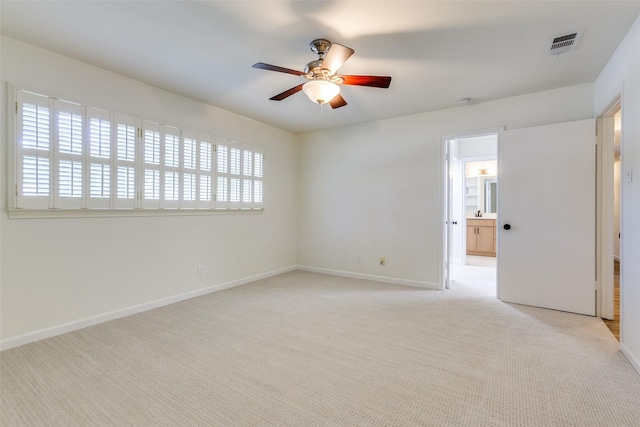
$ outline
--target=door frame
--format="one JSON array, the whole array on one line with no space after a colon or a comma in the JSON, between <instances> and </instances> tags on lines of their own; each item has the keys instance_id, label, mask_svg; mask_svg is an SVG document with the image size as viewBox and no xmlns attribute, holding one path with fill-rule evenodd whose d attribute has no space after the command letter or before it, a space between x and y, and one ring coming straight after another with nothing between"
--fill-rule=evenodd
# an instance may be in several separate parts
<instances>
[{"instance_id":1,"label":"door frame","mask_svg":"<svg viewBox=\"0 0 640 427\"><path fill-rule=\"evenodd\" d=\"M459 132L448 134L444 134L440 136L440 203L442 207L441 216L441 223L443 227L440 240L439 275L439 290L449 289L451 249L451 212L451 188L449 179L451 171L450 165L451 149L451 140L465 139L484 136L495 135L499 145L500 134L504 129L504 127L498 127L473 131Z\"/></svg>"},{"instance_id":2,"label":"door frame","mask_svg":"<svg viewBox=\"0 0 640 427\"><path fill-rule=\"evenodd\" d=\"M613 196L614 174L613 168L615 151L614 142L614 116L618 111L622 111L621 95L619 93L597 117L597 136L598 154L596 159L597 169L596 196L597 200L596 207L597 226L596 233L597 290L599 295L597 299L596 316L607 319L614 320L614 243L613 239L614 205ZM621 135L621 151L623 143Z\"/></svg>"}]
</instances>

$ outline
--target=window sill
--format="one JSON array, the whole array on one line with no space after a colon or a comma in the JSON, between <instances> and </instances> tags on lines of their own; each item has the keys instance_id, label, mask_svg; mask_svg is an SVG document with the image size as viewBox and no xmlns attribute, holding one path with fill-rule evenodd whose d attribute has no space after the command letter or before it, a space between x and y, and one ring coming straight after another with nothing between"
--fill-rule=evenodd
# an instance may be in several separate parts
<instances>
[{"instance_id":1,"label":"window sill","mask_svg":"<svg viewBox=\"0 0 640 427\"><path fill-rule=\"evenodd\" d=\"M265 208L229 209L126 209L21 209L9 208L7 210L9 219L34 219L57 218L95 218L118 217L146 217L169 216L197 216L235 214L262 214Z\"/></svg>"}]
</instances>

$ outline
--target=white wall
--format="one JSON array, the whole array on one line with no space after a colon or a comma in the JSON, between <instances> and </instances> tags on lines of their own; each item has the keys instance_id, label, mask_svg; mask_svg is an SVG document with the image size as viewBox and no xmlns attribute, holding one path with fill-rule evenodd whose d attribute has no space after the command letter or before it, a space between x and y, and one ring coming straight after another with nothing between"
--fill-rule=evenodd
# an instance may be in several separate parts
<instances>
[{"instance_id":1,"label":"white wall","mask_svg":"<svg viewBox=\"0 0 640 427\"><path fill-rule=\"evenodd\" d=\"M517 128L583 119L592 117L593 84L586 84L555 90L466 106L301 135L299 198L300 228L299 263L325 271L336 271L356 275L386 276L427 287L438 288L440 279L441 247L443 221L441 156L442 136L502 127ZM378 266L378 258L386 257L387 266ZM355 263L358 255L364 256L362 264Z\"/></svg>"},{"instance_id":2,"label":"white wall","mask_svg":"<svg viewBox=\"0 0 640 427\"><path fill-rule=\"evenodd\" d=\"M640 44L640 16L627 34L595 82L595 115L601 115L618 94L622 94L622 129L621 133L622 145L621 174L622 178L621 199L622 220L621 227L621 349L640 373L640 265L638 261L640 254L640 119ZM634 179L629 183L627 173L632 173Z\"/></svg>"},{"instance_id":3,"label":"white wall","mask_svg":"<svg viewBox=\"0 0 640 427\"><path fill-rule=\"evenodd\" d=\"M491 157L489 156L497 157L497 148L496 137L493 135L485 135L485 136L466 138L458 140L456 157L460 159L479 157Z\"/></svg>"},{"instance_id":4,"label":"white wall","mask_svg":"<svg viewBox=\"0 0 640 427\"><path fill-rule=\"evenodd\" d=\"M95 105L102 106L194 130L200 130L242 142L259 144L265 147L264 212L259 214L149 217L59 219L9 219L6 210L6 174L0 176L1 331L0 338L6 347L34 336L43 330L143 304L213 286L271 273L295 266L297 254L297 193L295 177L297 173L297 137L289 133L29 45L3 36L1 53L2 115L1 128L7 130L7 82L64 95ZM2 171L6 171L8 135L6 131L1 134ZM197 277L197 265L205 265L205 277Z\"/></svg>"}]
</instances>

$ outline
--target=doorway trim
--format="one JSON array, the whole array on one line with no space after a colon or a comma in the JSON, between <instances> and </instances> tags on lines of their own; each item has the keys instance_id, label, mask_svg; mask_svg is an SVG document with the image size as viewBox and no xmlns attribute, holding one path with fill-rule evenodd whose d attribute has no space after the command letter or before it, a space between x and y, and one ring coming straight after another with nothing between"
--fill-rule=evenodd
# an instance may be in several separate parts
<instances>
[{"instance_id":1,"label":"doorway trim","mask_svg":"<svg viewBox=\"0 0 640 427\"><path fill-rule=\"evenodd\" d=\"M597 146L598 144L596 195L597 200L596 207L597 226L596 231L596 261L598 297L596 307L596 316L610 320L614 320L614 247L613 234L614 212L613 187L614 183L614 172L613 168L615 151L614 142L614 117L617 112L622 111L622 100L619 93L597 117ZM621 151L623 144L621 136Z\"/></svg>"}]
</instances>

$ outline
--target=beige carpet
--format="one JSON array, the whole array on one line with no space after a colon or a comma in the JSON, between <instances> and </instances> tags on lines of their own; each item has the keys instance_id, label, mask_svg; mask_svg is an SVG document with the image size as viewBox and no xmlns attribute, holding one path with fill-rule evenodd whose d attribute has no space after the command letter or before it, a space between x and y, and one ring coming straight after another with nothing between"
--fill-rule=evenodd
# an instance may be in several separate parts
<instances>
[{"instance_id":1,"label":"beige carpet","mask_svg":"<svg viewBox=\"0 0 640 427\"><path fill-rule=\"evenodd\" d=\"M504 303L461 282L444 293L297 271L2 352L0 421L3 426L194 425L244 426L280 425L307 426L640 426L640 378L618 349L618 343L600 319Z\"/></svg>"}]
</instances>

